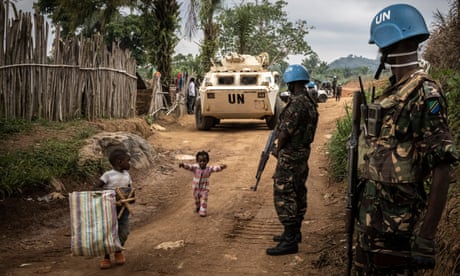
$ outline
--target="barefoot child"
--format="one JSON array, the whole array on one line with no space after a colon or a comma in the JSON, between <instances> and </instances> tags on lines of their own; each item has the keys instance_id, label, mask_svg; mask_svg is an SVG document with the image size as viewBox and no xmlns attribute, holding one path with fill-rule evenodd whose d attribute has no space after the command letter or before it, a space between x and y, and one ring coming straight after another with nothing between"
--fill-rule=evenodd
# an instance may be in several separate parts
<instances>
[{"instance_id":1,"label":"barefoot child","mask_svg":"<svg viewBox=\"0 0 460 276\"><path fill-rule=\"evenodd\" d=\"M120 189L125 196L127 196L131 190L132 181L128 171L130 168L130 155L125 149L114 149L109 156L109 160L112 166L111 170L105 172L100 178L99 186L104 190L115 190ZM124 209L123 213L118 219L118 235L120 240L121 246L124 246L129 234L129 209ZM100 264L100 269L106 269L111 267L110 255L106 253ZM125 263L125 258L121 250L114 253L115 263L121 265ZM121 212L122 207L117 205L117 214Z\"/></svg>"},{"instance_id":2,"label":"barefoot child","mask_svg":"<svg viewBox=\"0 0 460 276\"><path fill-rule=\"evenodd\" d=\"M205 151L201 151L196 154L196 162L198 163L192 164L180 163L178 168L183 168L192 171L194 174L193 181L192 185L195 202L195 212L198 212L201 217L205 217L207 214L207 202L209 190L209 178L212 172L218 172L226 168L226 165L210 166L207 165L209 161L209 153Z\"/></svg>"}]
</instances>

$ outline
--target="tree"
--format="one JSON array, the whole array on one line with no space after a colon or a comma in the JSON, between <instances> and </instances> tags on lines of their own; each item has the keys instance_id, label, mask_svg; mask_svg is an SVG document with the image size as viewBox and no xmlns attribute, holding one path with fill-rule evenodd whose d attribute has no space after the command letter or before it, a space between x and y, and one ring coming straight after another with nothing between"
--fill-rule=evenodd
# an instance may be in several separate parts
<instances>
[{"instance_id":1,"label":"tree","mask_svg":"<svg viewBox=\"0 0 460 276\"><path fill-rule=\"evenodd\" d=\"M314 52L304 58L301 63L304 66L309 70L310 74L311 74L316 71L316 70L320 65L321 61L318 55Z\"/></svg>"},{"instance_id":2,"label":"tree","mask_svg":"<svg viewBox=\"0 0 460 276\"><path fill-rule=\"evenodd\" d=\"M176 74L180 71L186 71L190 73L191 74L196 74L199 72L200 68L200 60L198 55L196 56L191 55L193 54L182 55L184 54L179 54L175 56L174 55L172 62L174 69L173 75L178 75Z\"/></svg>"},{"instance_id":3,"label":"tree","mask_svg":"<svg viewBox=\"0 0 460 276\"><path fill-rule=\"evenodd\" d=\"M260 4L247 3L230 9L224 10L218 17L219 26L220 50L224 52L234 51L243 54L247 54L256 55L262 52L268 52L272 59L272 63L285 58L290 54L298 54L309 55L313 53L305 38L311 28L307 24L306 20L298 20L295 22L288 21L287 14L284 9L288 2L283 0L278 0L273 3L267 0L262 0Z\"/></svg>"},{"instance_id":4,"label":"tree","mask_svg":"<svg viewBox=\"0 0 460 276\"><path fill-rule=\"evenodd\" d=\"M144 22L144 40L146 45L150 45L147 48L147 58L150 63L156 66L157 70L162 74L162 83L163 91L169 91L169 83L172 78L171 59L173 55L175 47L178 42L178 38L175 32L179 27L179 4L174 0L141 0L140 8Z\"/></svg>"},{"instance_id":5,"label":"tree","mask_svg":"<svg viewBox=\"0 0 460 276\"><path fill-rule=\"evenodd\" d=\"M176 0L89 0L38 0L37 4L41 12L49 15L53 22L61 26L64 36L72 36L80 34L88 37L95 33L101 33L104 37L107 47L111 48L113 42L118 43L122 49L130 49L139 64L150 63L163 75L162 82L163 90L169 91L169 82L171 78L171 58L178 41L176 31L179 27L179 5ZM119 8L127 6L138 8L141 13L140 15L131 15L124 17L120 14Z\"/></svg>"},{"instance_id":6,"label":"tree","mask_svg":"<svg viewBox=\"0 0 460 276\"><path fill-rule=\"evenodd\" d=\"M218 0L190 0L187 13L186 28L187 36L191 39L198 28L202 29L204 37L200 47L200 55L201 73L209 70L211 66L211 59L214 58L218 48L218 29L217 25L214 21L214 15L220 7L222 1Z\"/></svg>"},{"instance_id":7,"label":"tree","mask_svg":"<svg viewBox=\"0 0 460 276\"><path fill-rule=\"evenodd\" d=\"M119 13L111 22L107 24L104 38L108 48L111 49L112 42L115 42L122 49L129 49L136 60L138 65L144 65L147 61L147 57L145 49L144 40L144 29L142 26L143 22L143 18L138 15L131 14L127 16L121 16Z\"/></svg>"},{"instance_id":8,"label":"tree","mask_svg":"<svg viewBox=\"0 0 460 276\"><path fill-rule=\"evenodd\" d=\"M38 0L37 5L41 13L46 14L50 17L53 23L62 27L62 36L72 36L78 33L80 33L88 37L97 32L104 34L106 25L110 22L115 15L119 14L118 9L123 6L132 6L137 2L134 0L113 0L109 1L103 0Z\"/></svg>"}]
</instances>

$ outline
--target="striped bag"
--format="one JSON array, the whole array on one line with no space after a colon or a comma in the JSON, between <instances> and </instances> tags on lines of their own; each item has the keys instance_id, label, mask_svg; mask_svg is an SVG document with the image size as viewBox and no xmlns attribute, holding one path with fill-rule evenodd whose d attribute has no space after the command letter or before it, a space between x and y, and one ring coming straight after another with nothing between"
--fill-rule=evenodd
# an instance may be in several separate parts
<instances>
[{"instance_id":1,"label":"striped bag","mask_svg":"<svg viewBox=\"0 0 460 276\"><path fill-rule=\"evenodd\" d=\"M73 192L69 194L71 233L71 251L74 256L98 256L122 250L118 235L118 225L116 208L115 203L115 191L111 190L105 190L103 191L95 191Z\"/></svg>"}]
</instances>

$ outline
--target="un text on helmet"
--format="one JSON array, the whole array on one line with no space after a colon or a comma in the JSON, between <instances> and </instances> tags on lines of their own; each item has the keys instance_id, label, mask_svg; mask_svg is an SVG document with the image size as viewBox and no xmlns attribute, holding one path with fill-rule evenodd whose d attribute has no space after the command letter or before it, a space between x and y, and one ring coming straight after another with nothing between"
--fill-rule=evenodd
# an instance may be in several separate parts
<instances>
[{"instance_id":1,"label":"un text on helmet","mask_svg":"<svg viewBox=\"0 0 460 276\"><path fill-rule=\"evenodd\" d=\"M378 14L375 18L375 22L377 25L382 23L383 22L387 20L390 20L391 18L391 10L387 10L387 11L382 12Z\"/></svg>"}]
</instances>

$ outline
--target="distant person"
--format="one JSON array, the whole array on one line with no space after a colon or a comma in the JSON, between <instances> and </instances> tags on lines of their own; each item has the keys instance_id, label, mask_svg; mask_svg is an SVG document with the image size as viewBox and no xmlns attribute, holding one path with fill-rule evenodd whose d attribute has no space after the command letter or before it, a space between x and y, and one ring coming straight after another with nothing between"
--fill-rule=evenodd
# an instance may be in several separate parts
<instances>
[{"instance_id":1,"label":"distant person","mask_svg":"<svg viewBox=\"0 0 460 276\"><path fill-rule=\"evenodd\" d=\"M183 82L183 76L181 72L178 72L178 74L176 80L176 86L177 90L176 93L180 93L182 88Z\"/></svg>"},{"instance_id":2,"label":"distant person","mask_svg":"<svg viewBox=\"0 0 460 276\"><path fill-rule=\"evenodd\" d=\"M360 158L359 167L361 179L358 185L356 226L355 267L356 275L412 275L416 269L431 269L435 267L435 233L445 205L449 187L451 166L458 163L458 155L453 137L449 130L446 99L440 85L421 67L418 57L419 45L430 35L423 17L417 9L407 4L396 4L387 7L378 12L371 22L369 43L377 45L382 55L381 64L375 76L377 80L384 65L389 66L392 75L384 92L370 104L363 120L367 124L359 140Z\"/></svg>"},{"instance_id":3,"label":"distant person","mask_svg":"<svg viewBox=\"0 0 460 276\"><path fill-rule=\"evenodd\" d=\"M339 83L336 89L336 93L335 97L336 101L340 101L340 100L342 93L342 87L341 83Z\"/></svg>"},{"instance_id":4,"label":"distant person","mask_svg":"<svg viewBox=\"0 0 460 276\"><path fill-rule=\"evenodd\" d=\"M205 151L201 151L196 154L196 164L179 163L179 168L183 168L187 170L192 171L194 174L192 185L195 204L194 211L202 217L206 217L207 213L207 205L209 190L209 178L212 172L219 172L228 167L224 164L215 166L208 166L209 158L209 153Z\"/></svg>"},{"instance_id":5,"label":"distant person","mask_svg":"<svg viewBox=\"0 0 460 276\"><path fill-rule=\"evenodd\" d=\"M117 148L112 151L109 156L109 160L112 166L111 170L105 172L100 178L99 187L105 190L115 190L119 189L125 196L127 198L131 191L132 187L132 180L129 173L130 165L130 155L125 149ZM129 211L125 208L121 216L118 220L118 235L122 248L127 240L129 233ZM114 253L115 264L122 265L126 262L125 257L121 250ZM110 254L106 254L100 264L100 269L107 269L111 267ZM116 206L117 214L119 214L122 208L121 206Z\"/></svg>"},{"instance_id":6,"label":"distant person","mask_svg":"<svg viewBox=\"0 0 460 276\"><path fill-rule=\"evenodd\" d=\"M188 114L193 114L194 112L195 101L196 93L196 88L195 79L192 77L189 82L189 84L187 96L187 100Z\"/></svg>"},{"instance_id":7,"label":"distant person","mask_svg":"<svg viewBox=\"0 0 460 276\"><path fill-rule=\"evenodd\" d=\"M332 92L334 97L336 96L337 90L337 85L338 79L337 81L337 76L333 76L332 87Z\"/></svg>"}]
</instances>

